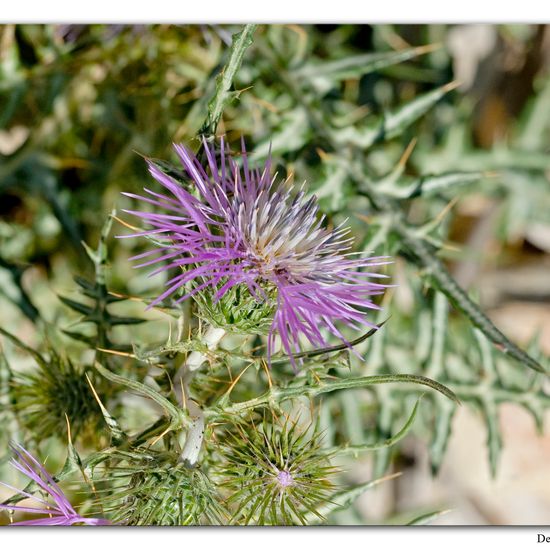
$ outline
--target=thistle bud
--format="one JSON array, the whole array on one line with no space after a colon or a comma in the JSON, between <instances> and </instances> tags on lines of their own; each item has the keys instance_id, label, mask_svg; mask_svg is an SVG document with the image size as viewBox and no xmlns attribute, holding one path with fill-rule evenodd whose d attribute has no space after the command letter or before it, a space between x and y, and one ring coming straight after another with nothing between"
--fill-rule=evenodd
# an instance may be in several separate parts
<instances>
[{"instance_id":1,"label":"thistle bud","mask_svg":"<svg viewBox=\"0 0 550 550\"><path fill-rule=\"evenodd\" d=\"M224 511L219 502L216 490L208 477L202 470L189 468L178 461L178 455L173 453L135 450L136 451L115 453L114 458L122 458L127 465L118 465L113 470L113 479L123 483L105 498L106 509L111 511L115 521L127 525L214 525L224 523Z\"/></svg>"},{"instance_id":2,"label":"thistle bud","mask_svg":"<svg viewBox=\"0 0 550 550\"><path fill-rule=\"evenodd\" d=\"M239 424L233 434L228 437L224 446L225 462L220 470L221 485L232 493L226 502L235 509L233 515L235 522L241 524L272 525L285 525L306 524L306 516L326 502L334 487L330 478L336 471L320 444L319 433L310 434L310 430L300 431L296 425L287 420L282 426L265 421L260 426Z\"/></svg>"},{"instance_id":3,"label":"thistle bud","mask_svg":"<svg viewBox=\"0 0 550 550\"><path fill-rule=\"evenodd\" d=\"M39 368L30 372L15 372L11 392L13 407L23 425L32 433L40 434L41 438L66 435L67 416L74 435L87 443L97 443L103 432L104 424L100 409L90 388L86 375L86 370L57 354L54 350L50 348L48 360L35 352L34 356ZM90 377L95 378L94 373L90 371ZM98 382L98 388L103 385Z\"/></svg>"},{"instance_id":4,"label":"thistle bud","mask_svg":"<svg viewBox=\"0 0 550 550\"><path fill-rule=\"evenodd\" d=\"M230 331L247 335L252 334L268 334L271 327L276 307L276 300L274 288L266 288L266 301L260 301L252 295L246 285L240 283L218 298L217 288L210 292L207 290L194 296L195 300L198 306L198 315L213 326L223 328Z\"/></svg>"}]
</instances>

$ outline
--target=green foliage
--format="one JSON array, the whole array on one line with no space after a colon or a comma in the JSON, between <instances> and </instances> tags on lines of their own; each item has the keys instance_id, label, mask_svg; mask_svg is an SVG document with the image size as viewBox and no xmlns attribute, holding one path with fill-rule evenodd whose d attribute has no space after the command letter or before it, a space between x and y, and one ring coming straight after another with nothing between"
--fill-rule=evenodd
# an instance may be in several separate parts
<instances>
[{"instance_id":1,"label":"green foliage","mask_svg":"<svg viewBox=\"0 0 550 550\"><path fill-rule=\"evenodd\" d=\"M316 524L326 522L320 514L328 515L334 512L340 512L348 508L362 495L367 491L382 483L399 476L395 475L391 475L383 478L371 480L353 487L344 489L331 496L330 500L326 501L317 509L316 513L309 512L305 517L308 523Z\"/></svg>"},{"instance_id":2,"label":"green foliage","mask_svg":"<svg viewBox=\"0 0 550 550\"><path fill-rule=\"evenodd\" d=\"M108 336L113 326L122 325L134 325L142 323L143 319L131 317L124 317L111 314L108 309L109 304L119 302L125 298L109 293L107 288L105 270L107 263L107 253L106 240L111 230L113 218L117 211L113 211L102 228L97 250L92 250L86 243L82 243L94 265L95 281L91 282L77 275L74 279L84 296L93 301L93 306L63 296L59 297L63 304L82 315L79 323L94 323L96 330L96 335L91 337L78 332L65 330L64 333L72 338L90 344L92 348L103 349L122 349L113 344Z\"/></svg>"},{"instance_id":3,"label":"green foliage","mask_svg":"<svg viewBox=\"0 0 550 550\"><path fill-rule=\"evenodd\" d=\"M502 444L498 424L498 405L505 402L517 404L532 414L538 428L542 431L542 419L541 412L550 406L550 398L541 385L545 375L534 373L529 376L520 373L517 366L502 356L479 331L466 328L461 331L448 331L449 306L446 298L437 292L432 299L432 312L426 312L423 305L417 305L425 311L421 318L417 310L408 318L392 318L394 325L384 328L376 342L377 346L367 353L367 362L375 372L398 372L402 370L403 360L408 359L407 369L411 372L425 372L453 390L460 401L480 412L487 425L487 443L492 474L496 475L499 456ZM422 433L431 439L430 450L433 471L437 472L443 460L452 428L452 420L457 408L450 400L437 398L427 400L422 410L423 426ZM380 406L384 413L379 416L378 429L380 435L387 433L403 415L406 409L406 398L410 388L404 386L392 387L377 394ZM384 473L391 457L389 450L377 454L376 472ZM407 349L415 349L412 361L406 356Z\"/></svg>"}]
</instances>

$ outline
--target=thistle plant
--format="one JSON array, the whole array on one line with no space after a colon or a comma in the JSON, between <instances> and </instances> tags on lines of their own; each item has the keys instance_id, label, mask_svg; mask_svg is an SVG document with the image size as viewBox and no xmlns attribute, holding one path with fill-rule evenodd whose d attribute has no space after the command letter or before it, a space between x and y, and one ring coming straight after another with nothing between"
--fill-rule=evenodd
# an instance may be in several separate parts
<instances>
[{"instance_id":1,"label":"thistle plant","mask_svg":"<svg viewBox=\"0 0 550 550\"><path fill-rule=\"evenodd\" d=\"M345 35L354 29L340 28L324 40L326 29L247 25L235 31L229 48L219 30L190 27L143 28L131 52L128 32L106 36L102 27L91 27L72 41L30 29L2 36L11 64L3 69L14 115L25 120L17 98L28 95L26 105L39 104L34 85L23 93L19 83L45 78L60 109L46 106L40 127L50 132L67 112L85 128L54 148L39 132L0 166L0 190L20 190L39 227L55 227L54 253L44 272L70 272L76 284L56 280L57 302L40 302L40 292L27 283L27 267L50 253L43 249L13 255L11 244L39 230L0 222L0 274L7 275L2 290L18 321L0 328L0 447L0 474L5 480L9 441L21 441L38 456L50 456L47 469L20 446L13 465L31 481L23 490L2 486L0 522L26 522L32 510L43 517L28 524L219 525L303 525L368 521L355 502L375 485L394 482L403 439L412 436L428 448L434 476L443 462L458 405L479 411L487 430L488 464L495 475L502 446L498 418L501 403L515 403L532 414L541 432L550 401L545 383L548 361L535 340L526 350L495 326L473 292L451 268L460 256L450 245L455 199L472 191L503 201L507 214L519 223L515 177L531 192L547 184L548 157L532 149L550 127L548 83L511 145L510 162L463 139L470 120L448 122L464 110L456 82L448 82L450 63L443 48L432 46L388 48L382 26L373 29L376 53L356 53ZM57 60L34 74L20 48L30 48L38 35L36 55ZM73 506L58 484L78 478L88 487ZM351 483L358 457L372 457L372 480ZM62 189L74 174L63 172L70 165L79 178L86 173L84 189ZM69 423L68 459L62 465L56 461ZM147 97L126 91L127 80L141 91L147 74ZM53 71L60 69L72 86L58 86ZM438 516L410 511L415 524ZM117 204L100 228L97 213L113 207ZM183 41L195 52L182 64ZM107 74L99 70L104 55L111 56ZM102 154L91 170L86 164L99 150ZM499 243L511 238L507 224ZM84 71L74 74L73 56ZM73 123L63 119L63 136ZM25 329L35 327L28 345ZM88 518L98 508L103 519ZM73 218L79 207L88 217ZM28 273L41 281L40 269ZM441 141L448 129L455 138Z\"/></svg>"},{"instance_id":2,"label":"thistle plant","mask_svg":"<svg viewBox=\"0 0 550 550\"><path fill-rule=\"evenodd\" d=\"M386 258L349 259L350 238L345 238L349 230L341 226L331 230L325 228L314 196L306 200L303 189L293 196L292 189L277 185L270 172L271 160L267 161L261 170L250 168L243 143L241 155L242 168L238 166L222 141L220 154L203 139L206 167L201 166L196 156L183 146L174 146L187 175L195 188L188 191L181 182L163 171L153 162L149 160L149 171L172 195L166 196L145 188L149 197L129 195L168 212L163 213L126 210L151 224L153 228L131 236L155 238L158 248L133 256L132 260L144 260L137 267L161 264L152 275L175 269L182 272L167 280L168 289L150 303L149 308L158 305L174 293L179 293L176 304L196 295L202 296L199 306L205 302L212 304L203 314L213 310L231 289L239 288L242 301L230 304L231 311L249 310L252 299L260 304L245 320L250 334L261 330L263 318L272 317L267 346L267 362L271 362L276 332L292 364L296 368L294 355L301 350L300 337L305 336L313 346L327 347L328 341L320 330L325 329L346 341L335 322L342 322L356 329L362 324L374 327L365 318L365 309L378 309L369 296L382 293L385 286L365 279L385 276L360 270L388 263ZM183 400L189 400L189 410L195 422L181 459L195 465L202 440L204 425L200 408L189 399L188 388L190 377L202 364L202 354L191 354L174 378L175 389L182 380ZM215 347L227 328L233 326L231 318L226 318L224 323L213 327L205 337L206 346ZM250 324L259 316L260 323L257 328ZM263 313L253 314L262 307ZM244 327L237 325L241 333Z\"/></svg>"}]
</instances>

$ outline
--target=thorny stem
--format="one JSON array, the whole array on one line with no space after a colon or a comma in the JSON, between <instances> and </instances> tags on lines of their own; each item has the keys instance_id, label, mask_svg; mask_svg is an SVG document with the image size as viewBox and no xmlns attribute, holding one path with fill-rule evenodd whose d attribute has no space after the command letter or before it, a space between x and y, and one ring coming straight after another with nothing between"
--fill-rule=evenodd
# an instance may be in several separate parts
<instances>
[{"instance_id":1,"label":"thorny stem","mask_svg":"<svg viewBox=\"0 0 550 550\"><path fill-rule=\"evenodd\" d=\"M209 103L208 115L198 134L210 137L215 135L218 124L222 116L224 108L229 104L234 97L238 96L238 92L231 92L230 89L237 72L241 65L243 60L244 54L253 41L253 36L257 26L256 24L246 24L240 33L233 35L232 43L228 62L220 72L216 79L216 91Z\"/></svg>"},{"instance_id":2,"label":"thorny stem","mask_svg":"<svg viewBox=\"0 0 550 550\"><path fill-rule=\"evenodd\" d=\"M223 397L217 408L209 409L204 416L216 418L222 414L242 414L252 409L268 405L274 406L282 401L300 397L312 398L329 392L354 388L359 388L388 383L410 383L423 385L435 390L457 403L459 402L454 392L437 382L423 376L404 374L391 374L387 375L379 375L337 380L323 383L313 386L291 386L280 388L274 387L258 397L239 403L228 404Z\"/></svg>"},{"instance_id":3,"label":"thorny stem","mask_svg":"<svg viewBox=\"0 0 550 550\"><path fill-rule=\"evenodd\" d=\"M181 406L188 409L191 420L191 424L187 431L185 443L179 460L191 467L197 463L204 436L205 422L204 413L198 404L190 398L189 391L189 386L195 373L203 364L207 358L206 352L193 351L187 358L176 374L173 382L176 395ZM202 340L203 343L209 351L215 349L225 334L225 329L209 326Z\"/></svg>"}]
</instances>

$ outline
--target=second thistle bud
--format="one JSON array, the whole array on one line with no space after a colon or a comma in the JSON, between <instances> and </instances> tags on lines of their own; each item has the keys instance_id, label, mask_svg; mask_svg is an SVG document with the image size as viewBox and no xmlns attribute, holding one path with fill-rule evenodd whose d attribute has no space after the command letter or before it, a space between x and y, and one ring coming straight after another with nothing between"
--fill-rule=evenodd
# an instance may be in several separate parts
<instances>
[{"instance_id":1,"label":"second thistle bud","mask_svg":"<svg viewBox=\"0 0 550 550\"><path fill-rule=\"evenodd\" d=\"M301 430L288 419L283 425L265 421L261 424L238 424L234 432L227 438L224 453L227 462L220 473L222 486L232 492L227 501L234 509L234 521L240 524L273 525L287 525L306 524L308 513L330 498L333 486L330 479L336 470L330 463L329 458L321 447L319 434Z\"/></svg>"},{"instance_id":2,"label":"second thistle bud","mask_svg":"<svg viewBox=\"0 0 550 550\"><path fill-rule=\"evenodd\" d=\"M113 455L118 459L122 458L123 462L114 469L114 476L124 484L108 498L108 507L117 522L127 525L208 525L225 523L225 513L218 500L216 489L204 472L199 469L191 469L178 462L178 456L171 453L161 453L149 450L137 449L133 451Z\"/></svg>"}]
</instances>

